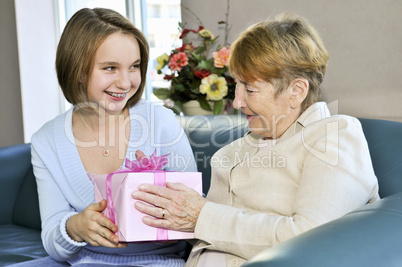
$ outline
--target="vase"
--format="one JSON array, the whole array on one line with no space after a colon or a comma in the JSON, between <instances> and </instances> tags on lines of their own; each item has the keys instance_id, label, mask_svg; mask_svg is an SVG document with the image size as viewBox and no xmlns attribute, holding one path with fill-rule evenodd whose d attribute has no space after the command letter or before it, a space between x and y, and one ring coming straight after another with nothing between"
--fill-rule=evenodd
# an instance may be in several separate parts
<instances>
[{"instance_id":1,"label":"vase","mask_svg":"<svg viewBox=\"0 0 402 267\"><path fill-rule=\"evenodd\" d=\"M197 115L214 115L213 110L211 111L209 111L202 109L198 101L196 100L191 100L183 104L183 109L182 111L184 115L192 116ZM224 108L225 107L227 103L227 99L223 99L223 106ZM209 103L212 109L213 109L214 105L214 102L212 101L207 102ZM225 109L225 108L222 109L221 114L222 114Z\"/></svg>"}]
</instances>

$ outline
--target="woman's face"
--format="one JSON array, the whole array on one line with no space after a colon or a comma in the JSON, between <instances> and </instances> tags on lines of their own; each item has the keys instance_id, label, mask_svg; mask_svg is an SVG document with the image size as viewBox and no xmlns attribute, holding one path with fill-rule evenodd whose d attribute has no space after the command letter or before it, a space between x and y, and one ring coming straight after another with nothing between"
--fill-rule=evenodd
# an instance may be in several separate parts
<instances>
[{"instance_id":1,"label":"woman's face","mask_svg":"<svg viewBox=\"0 0 402 267\"><path fill-rule=\"evenodd\" d=\"M94 58L94 65L88 81L88 94L91 101L98 105L108 113L120 113L125 107L127 102L136 92L141 82L140 57L140 49L137 40L131 36L118 33L114 33L105 39L96 52Z\"/></svg>"},{"instance_id":2,"label":"woman's face","mask_svg":"<svg viewBox=\"0 0 402 267\"><path fill-rule=\"evenodd\" d=\"M236 89L235 98L233 102L234 108L239 109L245 114L249 123L249 127L250 131L265 138L274 139L278 139L295 120L289 115L292 111L290 100L292 94L290 89L286 90L279 95L275 97L275 88L272 84L262 80L256 80L255 82L249 83L236 77Z\"/></svg>"}]
</instances>

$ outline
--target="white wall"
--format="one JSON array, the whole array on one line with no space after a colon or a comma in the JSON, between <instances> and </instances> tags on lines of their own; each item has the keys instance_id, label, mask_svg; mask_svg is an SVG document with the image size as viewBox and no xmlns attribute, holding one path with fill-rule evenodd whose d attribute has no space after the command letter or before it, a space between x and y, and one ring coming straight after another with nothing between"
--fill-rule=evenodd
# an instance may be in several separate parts
<instances>
[{"instance_id":1,"label":"white wall","mask_svg":"<svg viewBox=\"0 0 402 267\"><path fill-rule=\"evenodd\" d=\"M341 0L333 1L311 0L231 0L229 22L232 26L229 42L233 42L241 31L251 24L263 19L274 16L283 11L291 11L307 18L319 31L330 54L330 59L326 77L322 86L323 92L323 99L328 102L338 101L339 113L347 114L360 117L375 118L402 121L402 84L400 80L402 72L402 1L396 0ZM203 22L205 27L211 30L223 40L223 26L218 26L217 21L225 19L226 5L227 0L206 0L200 1L182 0L182 6L187 7L194 12ZM189 28L198 28L197 20L184 8L182 8L183 21Z\"/></svg>"},{"instance_id":2,"label":"white wall","mask_svg":"<svg viewBox=\"0 0 402 267\"><path fill-rule=\"evenodd\" d=\"M44 123L52 119L62 111L61 91L59 88L55 71L55 57L58 38L57 20L54 15L55 6L53 5L58 1L48 0L33 1L31 0L15 0L15 4L17 27L18 46L20 73L20 77L23 112L24 138L24 142L30 142L32 134L38 130Z\"/></svg>"}]
</instances>

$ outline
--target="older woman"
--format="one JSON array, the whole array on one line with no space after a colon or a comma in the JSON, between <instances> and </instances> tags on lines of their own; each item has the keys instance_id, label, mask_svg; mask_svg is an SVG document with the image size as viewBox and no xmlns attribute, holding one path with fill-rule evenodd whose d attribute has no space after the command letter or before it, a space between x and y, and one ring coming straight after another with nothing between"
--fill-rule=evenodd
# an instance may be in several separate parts
<instances>
[{"instance_id":1,"label":"older woman","mask_svg":"<svg viewBox=\"0 0 402 267\"><path fill-rule=\"evenodd\" d=\"M234 107L240 110L248 117L250 133L217 151L212 161L211 188L205 200L193 191L180 184L168 184L166 188L145 184L132 194L134 198L153 204L136 203L136 208L149 215L142 220L149 226L194 232L198 242L194 245L186 266L229 266L243 263L261 251L320 225L340 217L355 209L378 199L378 183L373 170L366 141L359 122L356 118L342 115L331 116L325 103L320 102L320 85L324 77L329 56L316 30L304 19L293 14L285 13L279 15L275 20L258 23L247 29L232 45L229 67L237 82Z\"/></svg>"}]
</instances>

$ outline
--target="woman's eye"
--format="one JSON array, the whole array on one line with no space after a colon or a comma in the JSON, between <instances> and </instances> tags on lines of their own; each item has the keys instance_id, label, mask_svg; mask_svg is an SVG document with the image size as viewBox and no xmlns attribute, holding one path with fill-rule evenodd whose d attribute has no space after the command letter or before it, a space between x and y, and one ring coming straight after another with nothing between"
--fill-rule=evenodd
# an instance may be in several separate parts
<instances>
[{"instance_id":1,"label":"woman's eye","mask_svg":"<svg viewBox=\"0 0 402 267\"><path fill-rule=\"evenodd\" d=\"M113 71L117 68L110 66L103 69L109 71Z\"/></svg>"}]
</instances>

